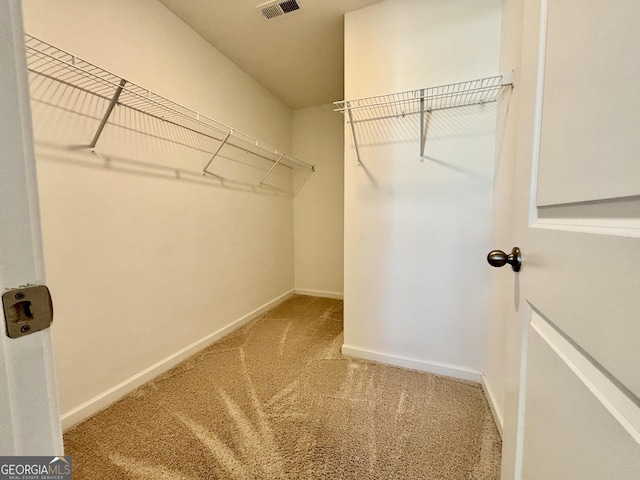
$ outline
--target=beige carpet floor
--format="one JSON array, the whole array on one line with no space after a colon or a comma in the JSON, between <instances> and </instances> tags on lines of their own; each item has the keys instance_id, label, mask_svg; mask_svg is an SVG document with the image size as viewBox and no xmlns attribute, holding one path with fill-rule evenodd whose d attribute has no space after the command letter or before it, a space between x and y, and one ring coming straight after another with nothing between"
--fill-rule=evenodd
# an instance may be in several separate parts
<instances>
[{"instance_id":1,"label":"beige carpet floor","mask_svg":"<svg viewBox=\"0 0 640 480\"><path fill-rule=\"evenodd\" d=\"M405 479L454 480L499 479L501 443L481 387L477 384L341 356L342 340L342 301L296 295L65 434L66 455L73 455L74 480L133 479L230 479Z\"/></svg>"}]
</instances>

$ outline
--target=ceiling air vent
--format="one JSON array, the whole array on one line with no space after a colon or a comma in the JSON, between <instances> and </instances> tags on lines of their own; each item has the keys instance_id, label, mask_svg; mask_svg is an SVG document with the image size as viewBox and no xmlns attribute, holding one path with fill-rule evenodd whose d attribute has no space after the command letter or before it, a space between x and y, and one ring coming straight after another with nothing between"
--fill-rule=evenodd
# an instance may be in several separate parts
<instances>
[{"instance_id":1,"label":"ceiling air vent","mask_svg":"<svg viewBox=\"0 0 640 480\"><path fill-rule=\"evenodd\" d=\"M269 19L293 12L300 9L302 5L300 0L273 0L257 6L256 8L264 18Z\"/></svg>"}]
</instances>

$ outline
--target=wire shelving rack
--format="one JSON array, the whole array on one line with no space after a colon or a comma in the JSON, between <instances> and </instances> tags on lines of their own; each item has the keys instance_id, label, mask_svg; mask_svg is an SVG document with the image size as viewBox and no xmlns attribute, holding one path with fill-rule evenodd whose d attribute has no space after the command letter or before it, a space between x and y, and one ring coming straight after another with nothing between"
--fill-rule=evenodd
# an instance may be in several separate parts
<instances>
[{"instance_id":1,"label":"wire shelving rack","mask_svg":"<svg viewBox=\"0 0 640 480\"><path fill-rule=\"evenodd\" d=\"M208 169L225 146L234 147L261 158L271 161L273 164L260 181L260 186L268 186L267 179L278 165L290 168L298 167L308 170L305 179L315 171L315 166L298 159L231 127L150 91L61 49L25 33L25 44L28 70L34 74L42 76L108 101L108 106L94 135L87 147L94 151L104 129L108 124L112 110L117 106L122 106L199 134L219 142L212 152L209 161L203 166L202 174L212 174Z\"/></svg>"},{"instance_id":2,"label":"wire shelving rack","mask_svg":"<svg viewBox=\"0 0 640 480\"><path fill-rule=\"evenodd\" d=\"M431 113L440 110L463 107L497 101L500 93L504 88L513 86L511 75L500 75L491 77L444 85L370 97L334 102L336 111L344 114L350 127L354 143L358 164L362 164L358 144L356 127L358 123L402 118L413 115L420 115L420 160L424 161L424 153L427 130Z\"/></svg>"}]
</instances>

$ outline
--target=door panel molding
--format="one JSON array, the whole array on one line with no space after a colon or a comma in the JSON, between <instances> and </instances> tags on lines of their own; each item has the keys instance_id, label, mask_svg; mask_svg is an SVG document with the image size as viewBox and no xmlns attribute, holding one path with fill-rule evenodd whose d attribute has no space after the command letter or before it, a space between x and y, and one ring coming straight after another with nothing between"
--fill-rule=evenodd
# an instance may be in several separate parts
<instances>
[{"instance_id":1,"label":"door panel molding","mask_svg":"<svg viewBox=\"0 0 640 480\"><path fill-rule=\"evenodd\" d=\"M538 202L542 205L566 204L640 195L640 185L637 180L639 169L636 153L640 147L640 138L637 134L638 112L640 108L640 91L633 87L633 80L640 75L640 31L634 21L640 14L640 3L633 0L621 0L613 7L606 2L575 0L549 1L545 63L545 93L542 132L540 174L537 192Z\"/></svg>"},{"instance_id":2,"label":"door panel molding","mask_svg":"<svg viewBox=\"0 0 640 480\"><path fill-rule=\"evenodd\" d=\"M564 231L567 232L577 232L593 234L625 237L634 238L640 238L640 220L612 220L584 218L552 218L542 219L538 218L529 226L535 228Z\"/></svg>"},{"instance_id":3,"label":"door panel molding","mask_svg":"<svg viewBox=\"0 0 640 480\"><path fill-rule=\"evenodd\" d=\"M614 219L622 219L635 220L640 219L640 194L635 196L619 197L603 199L592 201L569 203L558 203L538 206L539 212L539 216L545 218L591 218Z\"/></svg>"},{"instance_id":4,"label":"door panel molding","mask_svg":"<svg viewBox=\"0 0 640 480\"><path fill-rule=\"evenodd\" d=\"M534 309L530 323L531 327L582 382L602 405L631 436L640 446L640 400L632 393L624 390L618 386L617 382L611 379L611 375L595 364L593 360L570 341L554 326L546 320Z\"/></svg>"},{"instance_id":5,"label":"door panel molding","mask_svg":"<svg viewBox=\"0 0 640 480\"><path fill-rule=\"evenodd\" d=\"M540 165L540 158L542 135L542 123L544 92L544 83L546 59L547 28L548 22L548 0L540 0L540 11L538 41L538 51L536 80L534 113L533 124L533 142L531 150L531 173L529 190L530 194L529 201L529 225L535 224L538 219L537 197L538 188L537 188Z\"/></svg>"},{"instance_id":6,"label":"door panel molding","mask_svg":"<svg viewBox=\"0 0 640 480\"><path fill-rule=\"evenodd\" d=\"M538 206L538 217L533 227L547 228L551 229L583 232L604 235L622 236L636 238L640 237L640 196L633 196L576 203Z\"/></svg>"},{"instance_id":7,"label":"door panel molding","mask_svg":"<svg viewBox=\"0 0 640 480\"><path fill-rule=\"evenodd\" d=\"M637 442L612 414L610 409L593 392L580 376L585 372L582 368L575 369L575 363L566 361L566 345L557 345L555 336L549 342L549 332L545 330L544 322L537 319L529 327L527 390L524 436L522 480L558 480L577 479L581 480L624 479L636 478L640 467L640 449Z\"/></svg>"}]
</instances>

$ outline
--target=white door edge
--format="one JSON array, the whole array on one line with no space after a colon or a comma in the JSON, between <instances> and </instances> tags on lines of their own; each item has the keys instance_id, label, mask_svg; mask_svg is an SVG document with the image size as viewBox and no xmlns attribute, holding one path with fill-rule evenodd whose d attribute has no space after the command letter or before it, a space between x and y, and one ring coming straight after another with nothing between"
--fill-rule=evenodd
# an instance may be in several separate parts
<instances>
[{"instance_id":1,"label":"white door edge","mask_svg":"<svg viewBox=\"0 0 640 480\"><path fill-rule=\"evenodd\" d=\"M30 284L44 284L44 277L35 162L34 156L21 8L20 0L0 0L0 38L2 66L0 74L0 141L0 234L0 292ZM4 314L1 308L0 343L0 455L63 455L63 447L52 350L50 328L18 339L9 339L6 334Z\"/></svg>"}]
</instances>

